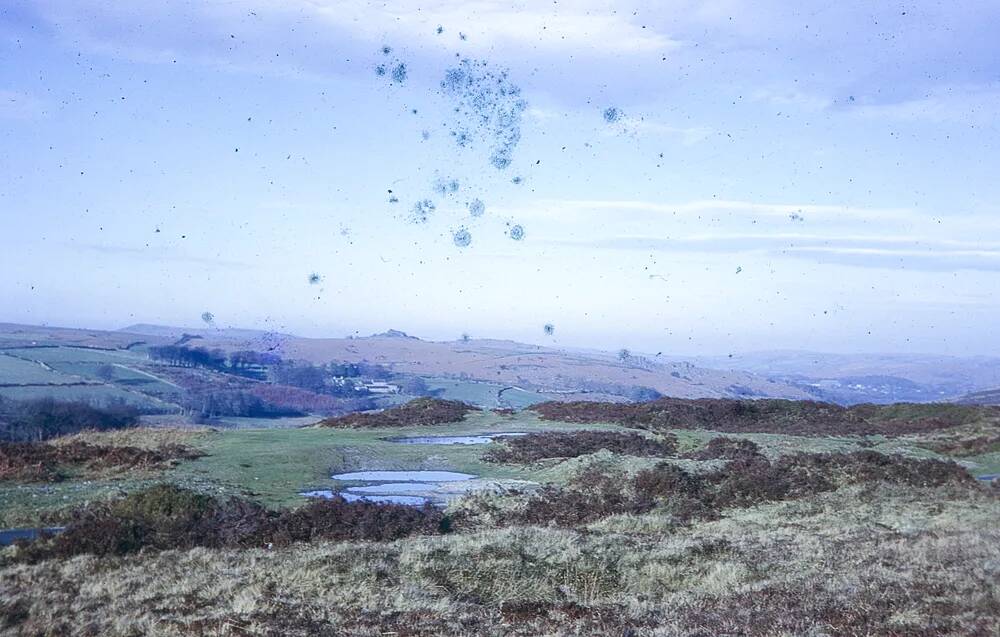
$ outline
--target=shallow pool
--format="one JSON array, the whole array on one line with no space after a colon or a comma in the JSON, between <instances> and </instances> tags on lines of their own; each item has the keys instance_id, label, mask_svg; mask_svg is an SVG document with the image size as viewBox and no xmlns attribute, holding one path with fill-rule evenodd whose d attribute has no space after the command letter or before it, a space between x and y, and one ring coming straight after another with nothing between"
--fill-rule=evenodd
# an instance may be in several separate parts
<instances>
[{"instance_id":1,"label":"shallow pool","mask_svg":"<svg viewBox=\"0 0 1000 637\"><path fill-rule=\"evenodd\" d=\"M407 437L391 438L385 440L402 444L429 445L476 445L487 444L497 438L523 436L528 434L519 432L448 436L429 436Z\"/></svg>"},{"instance_id":2,"label":"shallow pool","mask_svg":"<svg viewBox=\"0 0 1000 637\"><path fill-rule=\"evenodd\" d=\"M56 534L64 530L64 527L48 527L44 528L18 528L4 529L0 530L0 546L5 546L13 543L18 540L27 540L32 541L38 538L43 532L49 534Z\"/></svg>"},{"instance_id":3,"label":"shallow pool","mask_svg":"<svg viewBox=\"0 0 1000 637\"><path fill-rule=\"evenodd\" d=\"M381 503L391 503L415 506L420 506L431 502L430 498L419 496L367 494L359 494L347 492L346 491L337 493L331 490L317 490L315 491L305 492L301 495L308 497L331 499L337 494L349 502L362 501Z\"/></svg>"},{"instance_id":4,"label":"shallow pool","mask_svg":"<svg viewBox=\"0 0 1000 637\"><path fill-rule=\"evenodd\" d=\"M467 480L477 477L475 475L457 472L443 471L363 471L338 474L331 476L334 480L349 481L374 482L443 482Z\"/></svg>"}]
</instances>

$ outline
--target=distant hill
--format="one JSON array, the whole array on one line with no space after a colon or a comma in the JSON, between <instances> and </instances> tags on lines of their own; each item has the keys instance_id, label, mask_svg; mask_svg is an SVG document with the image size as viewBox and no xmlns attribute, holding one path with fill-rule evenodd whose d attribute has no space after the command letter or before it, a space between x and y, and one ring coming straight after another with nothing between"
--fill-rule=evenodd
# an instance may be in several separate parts
<instances>
[{"instance_id":1,"label":"distant hill","mask_svg":"<svg viewBox=\"0 0 1000 637\"><path fill-rule=\"evenodd\" d=\"M1000 358L984 356L962 357L927 354L838 354L798 351L766 351L719 357L696 357L695 362L705 366L767 375L802 388L817 398L847 404L866 402L920 402L948 400L970 393L1000 386Z\"/></svg>"},{"instance_id":2,"label":"distant hill","mask_svg":"<svg viewBox=\"0 0 1000 637\"><path fill-rule=\"evenodd\" d=\"M226 351L250 350L313 363L367 363L381 366L397 376L419 376L463 395L494 395L503 388L522 391L524 396L542 396L570 400L639 400L659 394L682 398L756 398L763 397L822 400L841 404L946 401L1000 403L1000 358L886 354L851 355L788 351L761 352L722 357L681 357L630 355L594 350L555 348L497 339L473 339L442 342L423 340L395 328L368 337L313 338L249 329L196 328L138 324L114 331L8 324L0 324L0 348L52 345L127 351L141 355L148 346L181 343L185 333L193 346Z\"/></svg>"},{"instance_id":3,"label":"distant hill","mask_svg":"<svg viewBox=\"0 0 1000 637\"><path fill-rule=\"evenodd\" d=\"M1000 406L1000 388L995 389L985 390L967 394L958 398L954 402L967 405L995 405Z\"/></svg>"},{"instance_id":4,"label":"distant hill","mask_svg":"<svg viewBox=\"0 0 1000 637\"><path fill-rule=\"evenodd\" d=\"M390 329L384 332L376 334L374 334L369 338L399 338L419 340L417 337L410 335L405 332L398 330L394 329Z\"/></svg>"},{"instance_id":5,"label":"distant hill","mask_svg":"<svg viewBox=\"0 0 1000 637\"><path fill-rule=\"evenodd\" d=\"M165 326L150 324L135 324L118 330L118 332L174 339L180 339L184 334L198 336L204 338L210 336L214 338L235 339L271 338L286 338L291 336L286 334L261 330L236 328L200 328Z\"/></svg>"},{"instance_id":6,"label":"distant hill","mask_svg":"<svg viewBox=\"0 0 1000 637\"><path fill-rule=\"evenodd\" d=\"M282 338L275 352L286 358L303 360L318 364L333 362L365 362L379 364L397 373L488 382L574 398L621 396L640 396L640 390L648 388L665 395L690 398L707 397L776 397L802 399L811 398L808 392L789 383L772 380L745 371L722 371L704 368L682 361L662 363L647 357L635 356L622 360L614 353L570 351L503 340L479 339L443 342L425 341L395 330L369 337L317 339L290 336ZM212 332L200 332L204 337L201 346L230 350L260 347L259 339L252 337L242 341L214 337Z\"/></svg>"}]
</instances>

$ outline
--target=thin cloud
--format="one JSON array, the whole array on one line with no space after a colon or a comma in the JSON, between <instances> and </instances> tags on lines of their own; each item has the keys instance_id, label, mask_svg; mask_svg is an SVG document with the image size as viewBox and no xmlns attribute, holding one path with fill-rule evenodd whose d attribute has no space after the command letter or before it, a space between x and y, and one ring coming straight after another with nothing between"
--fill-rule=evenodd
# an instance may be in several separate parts
<instances>
[{"instance_id":1,"label":"thin cloud","mask_svg":"<svg viewBox=\"0 0 1000 637\"><path fill-rule=\"evenodd\" d=\"M648 252L652 251L669 252L744 254L755 254L770 257L788 257L806 259L822 263L834 263L873 268L900 267L916 270L945 271L962 269L986 271L1000 271L1000 242L986 243L956 240L932 240L909 237L815 236L794 234L780 235L745 234L741 235L699 235L667 238L659 237L617 237L604 239L573 241L554 241L553 243L590 248Z\"/></svg>"},{"instance_id":2,"label":"thin cloud","mask_svg":"<svg viewBox=\"0 0 1000 637\"><path fill-rule=\"evenodd\" d=\"M786 218L794 214L812 217L829 218L895 219L899 220L910 219L916 214L907 208L866 208L838 205L766 203L717 199L670 203L664 203L639 200L594 200L553 199L536 201L530 208L547 214L568 214L591 211L605 212L610 211L658 214L679 214L692 215L716 213L735 213L749 216Z\"/></svg>"},{"instance_id":3,"label":"thin cloud","mask_svg":"<svg viewBox=\"0 0 1000 637\"><path fill-rule=\"evenodd\" d=\"M67 244L67 246L82 251L98 253L113 256L119 256L130 259L155 262L165 262L169 261L235 268L247 268L252 267L249 263L216 257L208 257L179 252L177 250L158 247L141 247L104 244Z\"/></svg>"}]
</instances>

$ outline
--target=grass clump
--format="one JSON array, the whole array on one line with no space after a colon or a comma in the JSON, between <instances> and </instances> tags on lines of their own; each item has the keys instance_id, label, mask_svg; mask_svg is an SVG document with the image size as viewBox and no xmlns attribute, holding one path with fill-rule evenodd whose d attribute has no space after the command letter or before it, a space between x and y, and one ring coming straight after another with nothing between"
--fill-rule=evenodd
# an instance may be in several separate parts
<instances>
[{"instance_id":1,"label":"grass clump","mask_svg":"<svg viewBox=\"0 0 1000 637\"><path fill-rule=\"evenodd\" d=\"M289 545L293 543L321 540L393 540L415 534L437 533L447 530L448 522L443 513L431 506L420 508L360 501L350 502L338 497L327 500L317 500L296 509L273 511L249 500L234 497L223 501L170 484L160 484L131 494L119 500L74 510L64 531L53 537L22 546L17 559L28 562L85 554L100 555L125 555L145 548L158 550L187 549L195 547L226 548L242 548Z\"/></svg>"},{"instance_id":2,"label":"grass clump","mask_svg":"<svg viewBox=\"0 0 1000 637\"><path fill-rule=\"evenodd\" d=\"M488 451L482 458L487 461L497 463L516 463L525 464L548 458L574 458L603 450L624 455L660 457L673 455L676 451L676 437L669 434L657 439L630 432L588 431L576 432L542 432L501 439L502 444Z\"/></svg>"},{"instance_id":3,"label":"grass clump","mask_svg":"<svg viewBox=\"0 0 1000 637\"><path fill-rule=\"evenodd\" d=\"M349 428L394 427L437 425L458 422L471 412L478 410L474 407L460 401L424 397L412 400L403 405L373 413L356 413L334 418L327 418L316 425L320 427Z\"/></svg>"}]
</instances>

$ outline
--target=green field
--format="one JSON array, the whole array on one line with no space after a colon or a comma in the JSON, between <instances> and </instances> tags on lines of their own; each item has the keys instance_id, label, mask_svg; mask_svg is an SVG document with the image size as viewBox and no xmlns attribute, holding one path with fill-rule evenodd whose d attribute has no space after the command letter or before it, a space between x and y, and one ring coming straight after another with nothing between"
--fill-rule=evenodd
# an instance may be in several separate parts
<instances>
[{"instance_id":1,"label":"green field","mask_svg":"<svg viewBox=\"0 0 1000 637\"><path fill-rule=\"evenodd\" d=\"M49 384L54 385L58 384L79 383L85 379L61 373L47 369L37 362L26 360L9 355L4 355L0 351L0 384L6 385L15 384Z\"/></svg>"},{"instance_id":2,"label":"green field","mask_svg":"<svg viewBox=\"0 0 1000 637\"><path fill-rule=\"evenodd\" d=\"M0 396L13 400L31 400L43 398L50 398L66 401L81 401L99 405L108 403L112 401L123 401L141 408L160 409L174 407L153 398L139 393L130 392L123 389L107 385L75 385L71 386L47 386L0 387Z\"/></svg>"},{"instance_id":3,"label":"green field","mask_svg":"<svg viewBox=\"0 0 1000 637\"><path fill-rule=\"evenodd\" d=\"M122 401L144 409L160 410L177 408L171 403L182 395L183 390L156 377L128 366L144 362L144 356L129 352L96 350L74 347L24 347L0 350L0 386L0 397L16 400L28 400L42 398L103 404L113 401ZM98 376L98 368L110 364L113 374L110 382L106 383Z\"/></svg>"},{"instance_id":4,"label":"green field","mask_svg":"<svg viewBox=\"0 0 1000 637\"><path fill-rule=\"evenodd\" d=\"M36 347L14 348L3 350L5 352L19 357L47 363L62 362L124 363L135 362L146 360L144 355L122 350L103 350L75 347L59 346L61 347Z\"/></svg>"}]
</instances>

